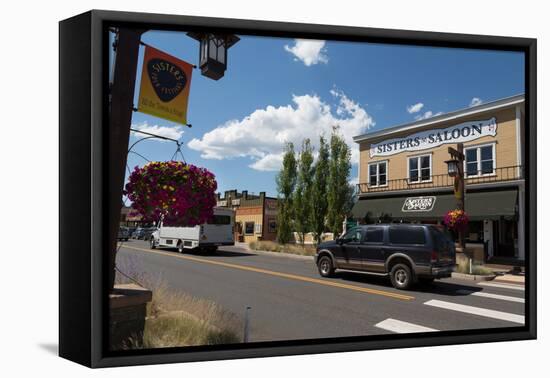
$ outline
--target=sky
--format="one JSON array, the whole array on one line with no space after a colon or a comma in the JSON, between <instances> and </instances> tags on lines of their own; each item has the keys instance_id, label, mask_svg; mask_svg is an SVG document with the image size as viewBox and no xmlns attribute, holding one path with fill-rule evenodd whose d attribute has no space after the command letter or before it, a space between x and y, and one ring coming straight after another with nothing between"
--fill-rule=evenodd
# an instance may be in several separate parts
<instances>
[{"instance_id":1,"label":"sky","mask_svg":"<svg viewBox=\"0 0 550 378\"><path fill-rule=\"evenodd\" d=\"M290 140L299 150L304 139L309 137L317 150L320 134L328 138L335 124L352 150L352 168L350 182L357 182L358 145L351 140L354 136L518 94L524 93L524 53L480 50L373 44L335 41L322 41L244 36L240 35L241 40L228 50L228 66L224 77L217 81L202 76L199 69L193 70L187 116L192 128L137 112L133 112L132 127L178 139L182 142L182 152L187 163L207 168L215 174L220 192L233 189L246 190L250 193L266 192L270 196L277 196L275 177L281 165L283 146ZM143 42L185 61L198 65L199 43L182 32L150 31L141 36ZM176 143L152 139L141 142L132 149L149 160L167 161L171 159L176 149ZM143 45L140 52L134 102L138 103L141 67L144 51ZM129 154L128 167L143 166L147 161L136 154ZM144 136L131 134L130 144Z\"/></svg>"}]
</instances>

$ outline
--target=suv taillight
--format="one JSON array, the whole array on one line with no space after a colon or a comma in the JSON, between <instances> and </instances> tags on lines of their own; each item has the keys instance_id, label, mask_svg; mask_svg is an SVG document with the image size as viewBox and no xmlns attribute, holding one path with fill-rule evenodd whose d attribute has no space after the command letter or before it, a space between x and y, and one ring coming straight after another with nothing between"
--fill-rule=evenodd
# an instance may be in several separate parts
<instances>
[{"instance_id":1,"label":"suv taillight","mask_svg":"<svg viewBox=\"0 0 550 378\"><path fill-rule=\"evenodd\" d=\"M435 250L434 249L431 253L431 263L436 263L438 260L438 252Z\"/></svg>"}]
</instances>

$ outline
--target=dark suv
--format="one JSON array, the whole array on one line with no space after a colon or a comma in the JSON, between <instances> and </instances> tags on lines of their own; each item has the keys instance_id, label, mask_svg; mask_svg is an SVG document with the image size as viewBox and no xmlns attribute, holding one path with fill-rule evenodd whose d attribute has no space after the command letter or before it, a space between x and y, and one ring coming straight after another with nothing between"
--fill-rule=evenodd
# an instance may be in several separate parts
<instances>
[{"instance_id":1,"label":"dark suv","mask_svg":"<svg viewBox=\"0 0 550 378\"><path fill-rule=\"evenodd\" d=\"M445 230L435 225L407 224L374 224L354 227L339 239L319 244L315 256L315 261L320 273L324 277L331 276L336 269L360 271L385 275L389 275L393 286L399 289L407 289L414 283L420 281L431 282L435 278L450 277L455 265L455 249L454 242Z\"/></svg>"}]
</instances>

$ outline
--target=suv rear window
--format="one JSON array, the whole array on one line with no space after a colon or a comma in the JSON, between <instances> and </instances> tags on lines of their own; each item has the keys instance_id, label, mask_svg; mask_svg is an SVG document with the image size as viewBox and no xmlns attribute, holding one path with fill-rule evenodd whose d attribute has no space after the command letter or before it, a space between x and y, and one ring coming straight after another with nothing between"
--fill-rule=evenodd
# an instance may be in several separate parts
<instances>
[{"instance_id":1,"label":"suv rear window","mask_svg":"<svg viewBox=\"0 0 550 378\"><path fill-rule=\"evenodd\" d=\"M424 227L389 227L389 235L390 243L395 244L425 244L426 240L424 231Z\"/></svg>"}]
</instances>

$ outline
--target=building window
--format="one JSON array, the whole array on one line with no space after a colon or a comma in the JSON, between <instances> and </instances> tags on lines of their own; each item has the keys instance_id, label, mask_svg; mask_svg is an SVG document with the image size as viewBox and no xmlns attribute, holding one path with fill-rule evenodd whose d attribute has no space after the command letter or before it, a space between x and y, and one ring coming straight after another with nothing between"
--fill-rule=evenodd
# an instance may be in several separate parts
<instances>
[{"instance_id":1,"label":"building window","mask_svg":"<svg viewBox=\"0 0 550 378\"><path fill-rule=\"evenodd\" d=\"M495 173L495 160L494 151L495 153L494 143L489 145L479 146L465 149L466 160L465 163L466 176L469 177L475 176L490 175Z\"/></svg>"},{"instance_id":2,"label":"building window","mask_svg":"<svg viewBox=\"0 0 550 378\"><path fill-rule=\"evenodd\" d=\"M245 235L253 235L254 233L254 222L245 222Z\"/></svg>"},{"instance_id":3,"label":"building window","mask_svg":"<svg viewBox=\"0 0 550 378\"><path fill-rule=\"evenodd\" d=\"M271 218L268 221L268 232L271 233L276 233L277 229L277 223L275 219Z\"/></svg>"},{"instance_id":4,"label":"building window","mask_svg":"<svg viewBox=\"0 0 550 378\"><path fill-rule=\"evenodd\" d=\"M369 186L383 186L387 185L387 161L378 162L368 164L369 172Z\"/></svg>"},{"instance_id":5,"label":"building window","mask_svg":"<svg viewBox=\"0 0 550 378\"><path fill-rule=\"evenodd\" d=\"M208 224L219 225L229 225L231 222L231 217L227 215L214 215L212 219L212 220L209 221Z\"/></svg>"},{"instance_id":6,"label":"building window","mask_svg":"<svg viewBox=\"0 0 550 378\"><path fill-rule=\"evenodd\" d=\"M258 234L262 234L262 224L256 224L255 227L255 233Z\"/></svg>"},{"instance_id":7,"label":"building window","mask_svg":"<svg viewBox=\"0 0 550 378\"><path fill-rule=\"evenodd\" d=\"M430 155L416 156L408 158L409 178L409 182L414 182L431 181L432 162L431 153Z\"/></svg>"}]
</instances>

